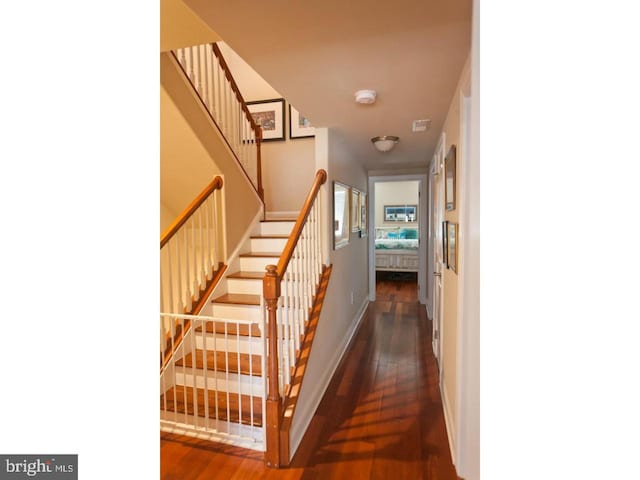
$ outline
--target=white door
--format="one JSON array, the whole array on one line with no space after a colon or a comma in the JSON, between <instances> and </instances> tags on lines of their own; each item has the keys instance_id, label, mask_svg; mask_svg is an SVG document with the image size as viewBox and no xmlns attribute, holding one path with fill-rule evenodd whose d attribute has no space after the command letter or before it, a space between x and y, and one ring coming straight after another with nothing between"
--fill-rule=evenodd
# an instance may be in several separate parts
<instances>
[{"instance_id":1,"label":"white door","mask_svg":"<svg viewBox=\"0 0 640 480\"><path fill-rule=\"evenodd\" d=\"M442 371L441 351L443 304L443 286L442 277L444 269L443 234L443 203L444 191L443 174L444 152L444 133L441 138L435 153L430 173L430 177L432 197L431 201L432 211L431 219L433 223L430 228L434 235L433 257L431 262L433 279L433 316L432 347L439 366L439 370Z\"/></svg>"}]
</instances>

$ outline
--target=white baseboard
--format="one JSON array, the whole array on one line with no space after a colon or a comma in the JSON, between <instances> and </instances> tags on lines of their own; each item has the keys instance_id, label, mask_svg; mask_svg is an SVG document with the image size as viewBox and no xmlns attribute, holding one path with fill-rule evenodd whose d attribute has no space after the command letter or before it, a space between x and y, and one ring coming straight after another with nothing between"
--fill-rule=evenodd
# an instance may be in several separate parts
<instances>
[{"instance_id":1,"label":"white baseboard","mask_svg":"<svg viewBox=\"0 0 640 480\"><path fill-rule=\"evenodd\" d=\"M333 358L328 362L322 379L316 383L315 387L310 397L313 400L302 410L296 411L295 415L305 419L303 423L296 428L292 425L290 433L290 460L292 459L320 403L329 384L349 345L363 318L369 303L369 297L367 295L357 314L354 318L350 329L345 336L343 344L337 347Z\"/></svg>"},{"instance_id":2,"label":"white baseboard","mask_svg":"<svg viewBox=\"0 0 640 480\"><path fill-rule=\"evenodd\" d=\"M451 407L444 386L443 382L439 382L445 422L446 428L453 465L456 466L456 456L455 435L454 437L455 430L453 420L451 413Z\"/></svg>"}]
</instances>

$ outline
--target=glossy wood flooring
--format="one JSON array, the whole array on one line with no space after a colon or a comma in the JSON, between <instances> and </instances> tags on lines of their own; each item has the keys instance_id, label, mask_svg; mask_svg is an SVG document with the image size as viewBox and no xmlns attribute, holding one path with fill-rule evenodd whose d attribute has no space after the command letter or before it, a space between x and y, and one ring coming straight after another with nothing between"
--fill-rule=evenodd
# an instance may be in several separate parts
<instances>
[{"instance_id":1,"label":"glossy wood flooring","mask_svg":"<svg viewBox=\"0 0 640 480\"><path fill-rule=\"evenodd\" d=\"M377 301L372 303L352 344L331 383L289 468L278 470L265 468L262 453L166 434L161 435L161 476L162 480L179 479L334 479L457 480L450 456L437 378L437 366L431 350L430 326L423 307L417 303L416 283L400 276L395 279L378 281Z\"/></svg>"}]
</instances>

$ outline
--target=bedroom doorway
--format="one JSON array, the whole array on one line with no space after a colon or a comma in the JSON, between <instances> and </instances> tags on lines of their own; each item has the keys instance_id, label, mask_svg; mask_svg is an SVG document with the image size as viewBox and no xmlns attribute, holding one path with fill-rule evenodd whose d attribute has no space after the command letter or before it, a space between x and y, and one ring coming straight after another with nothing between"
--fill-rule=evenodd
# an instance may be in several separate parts
<instances>
[{"instance_id":1,"label":"bedroom doorway","mask_svg":"<svg viewBox=\"0 0 640 480\"><path fill-rule=\"evenodd\" d=\"M424 305L426 301L426 246L426 219L427 208L425 187L427 175L402 175L404 176L370 177L369 182L370 201L369 206L370 229L369 242L369 262L370 300L375 300L377 286L381 281L388 287L394 285L415 292L415 299Z\"/></svg>"}]
</instances>

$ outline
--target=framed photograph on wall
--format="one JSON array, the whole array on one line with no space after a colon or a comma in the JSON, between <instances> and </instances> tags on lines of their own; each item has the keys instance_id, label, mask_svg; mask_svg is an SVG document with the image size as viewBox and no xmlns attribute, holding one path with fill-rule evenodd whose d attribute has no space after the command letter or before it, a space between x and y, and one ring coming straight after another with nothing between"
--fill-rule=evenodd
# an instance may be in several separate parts
<instances>
[{"instance_id":1,"label":"framed photograph on wall","mask_svg":"<svg viewBox=\"0 0 640 480\"><path fill-rule=\"evenodd\" d=\"M457 273L457 266L458 262L457 249L458 227L457 223L448 223L448 233L447 237L448 253L447 255L448 259L448 267L452 270Z\"/></svg>"},{"instance_id":2,"label":"framed photograph on wall","mask_svg":"<svg viewBox=\"0 0 640 480\"><path fill-rule=\"evenodd\" d=\"M360 191L354 188L351 188L351 201L350 205L351 219L351 232L359 232L361 227L360 226L360 214L359 210L360 202Z\"/></svg>"},{"instance_id":3,"label":"framed photograph on wall","mask_svg":"<svg viewBox=\"0 0 640 480\"><path fill-rule=\"evenodd\" d=\"M445 267L449 269L448 260L448 246L447 242L448 228L448 221L442 221L442 230L441 234L442 238L442 262Z\"/></svg>"},{"instance_id":4,"label":"framed photograph on wall","mask_svg":"<svg viewBox=\"0 0 640 480\"><path fill-rule=\"evenodd\" d=\"M362 238L367 236L367 194L361 191L359 196L360 200L359 204L360 218L360 237Z\"/></svg>"},{"instance_id":5,"label":"framed photograph on wall","mask_svg":"<svg viewBox=\"0 0 640 480\"><path fill-rule=\"evenodd\" d=\"M456 146L452 144L445 158L445 198L446 210L449 211L455 210L456 202Z\"/></svg>"},{"instance_id":6,"label":"framed photograph on wall","mask_svg":"<svg viewBox=\"0 0 640 480\"><path fill-rule=\"evenodd\" d=\"M255 122L262 127L262 141L268 141L286 140L284 130L285 123L284 119L285 115L284 99L275 99L247 102L247 106L252 115Z\"/></svg>"},{"instance_id":7,"label":"framed photograph on wall","mask_svg":"<svg viewBox=\"0 0 640 480\"><path fill-rule=\"evenodd\" d=\"M303 116L293 107L289 104L289 139L310 138L315 136L315 129L312 125L309 119Z\"/></svg>"},{"instance_id":8,"label":"framed photograph on wall","mask_svg":"<svg viewBox=\"0 0 640 480\"><path fill-rule=\"evenodd\" d=\"M417 205L384 205L384 222L417 222Z\"/></svg>"},{"instance_id":9,"label":"framed photograph on wall","mask_svg":"<svg viewBox=\"0 0 640 480\"><path fill-rule=\"evenodd\" d=\"M334 238L334 251L345 246L349 243L350 230L349 217L349 187L339 182L333 181L333 198Z\"/></svg>"}]
</instances>

